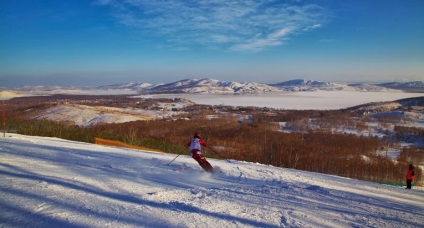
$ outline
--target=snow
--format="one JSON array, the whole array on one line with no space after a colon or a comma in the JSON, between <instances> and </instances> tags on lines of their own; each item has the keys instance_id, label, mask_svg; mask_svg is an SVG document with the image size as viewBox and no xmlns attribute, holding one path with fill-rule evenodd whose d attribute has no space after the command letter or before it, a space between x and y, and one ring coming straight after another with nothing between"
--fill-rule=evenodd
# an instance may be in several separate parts
<instances>
[{"instance_id":1,"label":"snow","mask_svg":"<svg viewBox=\"0 0 424 228\"><path fill-rule=\"evenodd\" d=\"M394 101L400 99L423 96L423 93L386 92L368 92L346 91L315 91L311 92L294 92L280 93L258 94L229 95L209 94L161 94L136 96L136 97L147 98L184 98L192 101L198 104L215 105L242 106L250 106L274 108L284 109L307 110L329 110L346 108L367 103L374 102Z\"/></svg>"},{"instance_id":2,"label":"snow","mask_svg":"<svg viewBox=\"0 0 424 228\"><path fill-rule=\"evenodd\" d=\"M64 121L71 122L79 126L88 126L101 123L118 123L141 120L153 120L153 119L169 117L177 114L181 112L165 110L160 111L126 108L117 108L101 106L91 106L72 104L66 105L58 105L49 108L37 115L32 117L34 119L48 119L54 121ZM183 104L177 103L175 105L169 107L183 107ZM161 104L160 107L167 107L165 104ZM168 109L172 109L168 107Z\"/></svg>"},{"instance_id":3,"label":"snow","mask_svg":"<svg viewBox=\"0 0 424 228\"><path fill-rule=\"evenodd\" d=\"M104 123L119 123L131 121L142 120L150 120L155 118L152 113L151 115L146 114L142 115L142 113L131 113L125 112L123 108L119 110L115 108L107 107L97 107L82 105L60 105L49 108L42 113L32 118L37 119L47 119L55 121L66 121L74 123L80 126L89 126L93 124Z\"/></svg>"},{"instance_id":4,"label":"snow","mask_svg":"<svg viewBox=\"0 0 424 228\"><path fill-rule=\"evenodd\" d=\"M102 146L60 139L8 134L0 139L0 203L0 227L422 227L424 219L424 191L414 189L408 190L403 188L333 176L244 162L208 159L218 172L213 174L202 171L195 161L186 155L181 155L171 164L167 165L176 155Z\"/></svg>"},{"instance_id":5,"label":"snow","mask_svg":"<svg viewBox=\"0 0 424 228\"><path fill-rule=\"evenodd\" d=\"M0 100L9 100L9 99L17 97L30 96L30 95L25 94L13 91L10 91L6 90L4 91L0 91Z\"/></svg>"}]
</instances>

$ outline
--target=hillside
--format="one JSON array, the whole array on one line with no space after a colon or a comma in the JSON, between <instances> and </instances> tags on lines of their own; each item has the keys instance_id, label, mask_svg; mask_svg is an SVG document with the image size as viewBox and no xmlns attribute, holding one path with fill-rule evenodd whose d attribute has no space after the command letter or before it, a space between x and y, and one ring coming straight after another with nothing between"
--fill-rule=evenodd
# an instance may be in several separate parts
<instances>
[{"instance_id":1,"label":"hillside","mask_svg":"<svg viewBox=\"0 0 424 228\"><path fill-rule=\"evenodd\" d=\"M214 174L204 173L192 159L185 155L179 156L172 164L168 165L175 155L107 147L52 138L32 137L13 134L8 134L6 138L0 136L0 174L0 190L2 194L0 208L0 227L7 227L420 227L424 218L424 191L414 190L339 177L243 162L208 159L218 172Z\"/></svg>"},{"instance_id":2,"label":"hillside","mask_svg":"<svg viewBox=\"0 0 424 228\"><path fill-rule=\"evenodd\" d=\"M381 83L376 85L379 86L387 88L394 89L396 89L411 92L423 92L424 90L424 82L420 81L413 81L411 82L397 82Z\"/></svg>"}]
</instances>

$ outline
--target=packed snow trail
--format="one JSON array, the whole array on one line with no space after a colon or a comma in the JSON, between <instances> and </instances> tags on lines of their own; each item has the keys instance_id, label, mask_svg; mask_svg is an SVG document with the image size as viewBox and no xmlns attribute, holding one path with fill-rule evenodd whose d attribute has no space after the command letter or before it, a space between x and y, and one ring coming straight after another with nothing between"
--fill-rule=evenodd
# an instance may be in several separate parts
<instances>
[{"instance_id":1,"label":"packed snow trail","mask_svg":"<svg viewBox=\"0 0 424 228\"><path fill-rule=\"evenodd\" d=\"M212 174L203 171L193 159L184 155L179 156L171 165L167 165L176 155L147 152L130 149L108 147L53 138L33 137L14 134L8 134L6 138L0 136L0 227L215 227L423 227L424 215L424 191L412 190L334 176L300 171L244 162L208 159L212 165L221 172Z\"/></svg>"}]
</instances>

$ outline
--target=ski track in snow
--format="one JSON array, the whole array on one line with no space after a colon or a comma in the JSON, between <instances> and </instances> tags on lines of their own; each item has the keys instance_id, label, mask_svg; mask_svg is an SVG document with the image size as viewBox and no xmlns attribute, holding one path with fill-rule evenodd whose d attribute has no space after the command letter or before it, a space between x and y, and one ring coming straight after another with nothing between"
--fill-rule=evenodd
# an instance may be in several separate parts
<instances>
[{"instance_id":1,"label":"ski track in snow","mask_svg":"<svg viewBox=\"0 0 424 228\"><path fill-rule=\"evenodd\" d=\"M213 174L202 171L195 161L187 156L181 155L172 164L167 165L176 155L102 146L58 139L8 134L6 138L0 136L0 227L423 227L424 215L424 191L414 190L339 177L238 161L208 159L218 172Z\"/></svg>"}]
</instances>

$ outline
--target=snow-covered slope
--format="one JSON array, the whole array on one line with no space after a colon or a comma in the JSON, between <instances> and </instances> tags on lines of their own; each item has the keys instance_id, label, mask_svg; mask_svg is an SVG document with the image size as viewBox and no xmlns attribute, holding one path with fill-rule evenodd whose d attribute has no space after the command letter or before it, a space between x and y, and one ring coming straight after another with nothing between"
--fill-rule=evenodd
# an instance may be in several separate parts
<instances>
[{"instance_id":1,"label":"snow-covered slope","mask_svg":"<svg viewBox=\"0 0 424 228\"><path fill-rule=\"evenodd\" d=\"M379 86L391 88L401 89L414 88L419 88L424 89L424 82L422 81L414 81L410 82L396 82L382 83L377 85Z\"/></svg>"},{"instance_id":2,"label":"snow-covered slope","mask_svg":"<svg viewBox=\"0 0 424 228\"><path fill-rule=\"evenodd\" d=\"M354 84L348 84L349 87L354 89L355 91L368 92L383 92L392 91L396 91L396 90L380 86L371 84L363 83L356 83Z\"/></svg>"},{"instance_id":3,"label":"snow-covered slope","mask_svg":"<svg viewBox=\"0 0 424 228\"><path fill-rule=\"evenodd\" d=\"M251 82L240 83L236 82L231 82L221 81L213 79L184 79L186 80L177 81L175 82L152 87L147 90L147 92L152 93L202 93L225 94L233 94L254 93L275 92L280 91L276 88L263 84Z\"/></svg>"},{"instance_id":4,"label":"snow-covered slope","mask_svg":"<svg viewBox=\"0 0 424 228\"><path fill-rule=\"evenodd\" d=\"M344 90L348 89L349 90L353 90L353 89L346 85L342 84L327 82L299 79L294 79L296 80L291 80L279 83L274 84L270 85L281 89L285 91L307 91L326 90Z\"/></svg>"},{"instance_id":5,"label":"snow-covered slope","mask_svg":"<svg viewBox=\"0 0 424 228\"><path fill-rule=\"evenodd\" d=\"M179 156L172 164L167 165L176 155L146 152L129 149L114 148L57 139L8 134L6 138L0 136L0 227L421 227L424 220L424 191L413 190L332 176L243 162L208 159L219 173L212 174L203 172L194 160L184 155Z\"/></svg>"},{"instance_id":6,"label":"snow-covered slope","mask_svg":"<svg viewBox=\"0 0 424 228\"><path fill-rule=\"evenodd\" d=\"M17 97L30 96L29 94L25 94L14 91L13 91L3 90L5 91L0 91L0 100L6 100Z\"/></svg>"},{"instance_id":7,"label":"snow-covered slope","mask_svg":"<svg viewBox=\"0 0 424 228\"><path fill-rule=\"evenodd\" d=\"M31 116L32 119L46 119L54 121L68 122L80 126L88 126L97 124L102 123L118 123L141 120L152 120L157 118L161 116L158 112L142 110L135 110L118 108L95 106L78 105L72 104L74 105L58 105L47 109L39 113L35 116Z\"/></svg>"},{"instance_id":8,"label":"snow-covered slope","mask_svg":"<svg viewBox=\"0 0 424 228\"><path fill-rule=\"evenodd\" d=\"M178 102L170 104L157 103L154 110L137 109L129 108L118 108L102 106L92 106L73 104L62 104L51 107L39 112L35 115L28 116L28 118L35 119L46 119L54 121L67 122L75 125L89 127L87 126L103 123L118 123L141 120L149 120L166 118L183 113L179 111L172 111L172 108L178 107L181 108L187 106L187 103L183 102Z\"/></svg>"},{"instance_id":9,"label":"snow-covered slope","mask_svg":"<svg viewBox=\"0 0 424 228\"><path fill-rule=\"evenodd\" d=\"M350 110L354 110L359 113L365 114L374 113L381 113L397 111L405 112L409 112L414 111L418 113L423 113L424 109L424 96L421 97L407 98L394 101L380 102L375 102L371 103L363 104L353 107L350 108Z\"/></svg>"}]
</instances>

